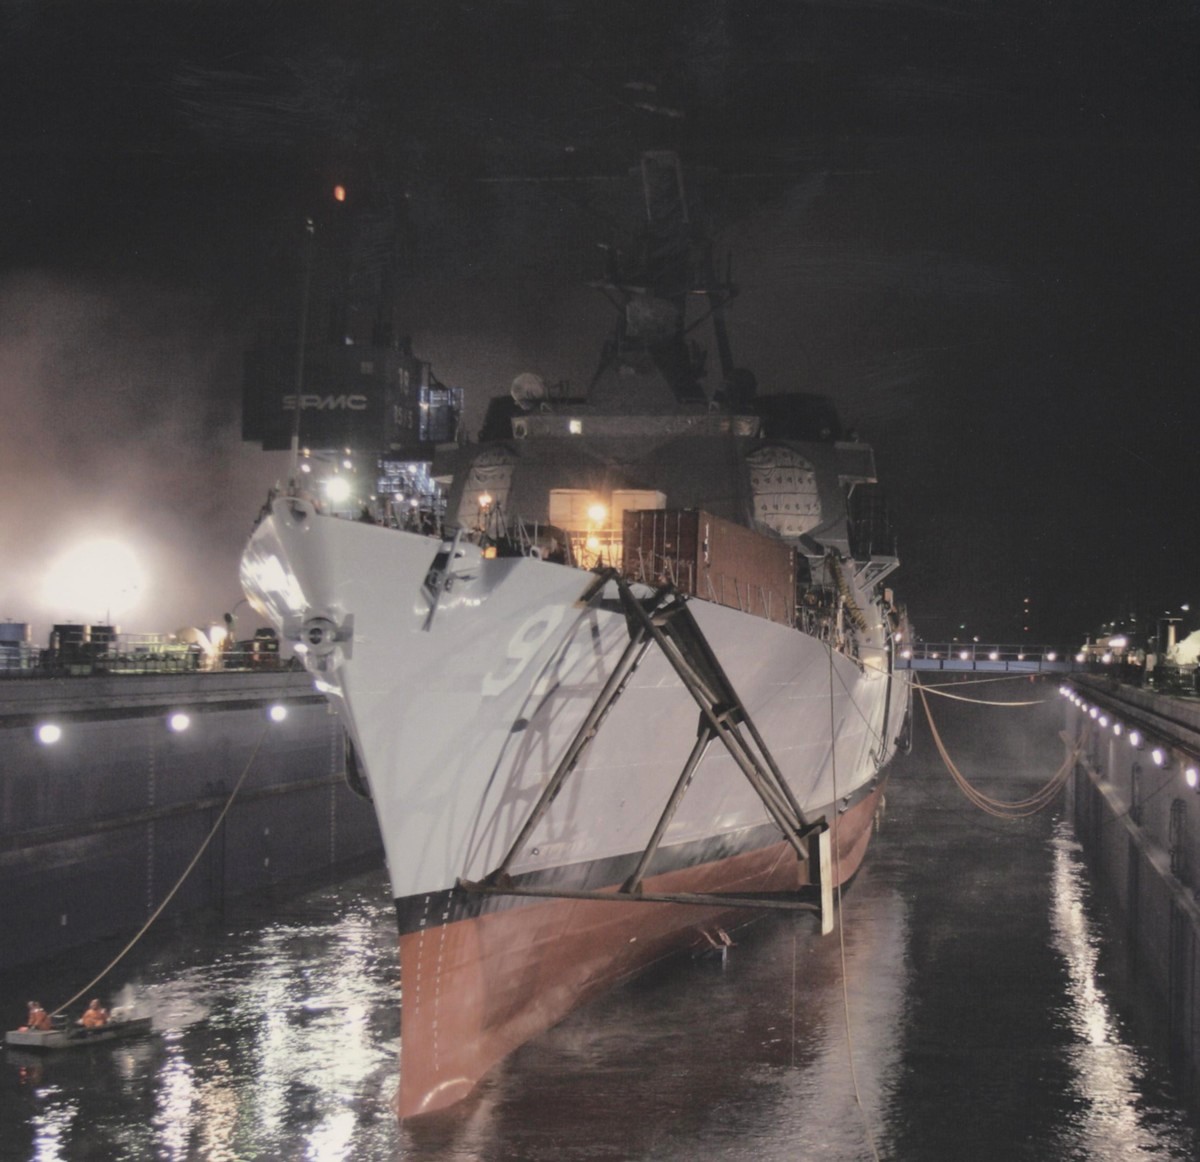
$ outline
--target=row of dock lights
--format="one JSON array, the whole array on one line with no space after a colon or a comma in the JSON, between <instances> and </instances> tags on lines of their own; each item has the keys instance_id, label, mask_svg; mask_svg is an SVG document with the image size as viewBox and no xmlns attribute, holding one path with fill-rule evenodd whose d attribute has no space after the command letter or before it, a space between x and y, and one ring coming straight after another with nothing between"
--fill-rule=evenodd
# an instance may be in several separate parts
<instances>
[{"instance_id":1,"label":"row of dock lights","mask_svg":"<svg viewBox=\"0 0 1200 1162\"><path fill-rule=\"evenodd\" d=\"M42 722L35 728L35 736L40 744L50 746L59 742L63 736L63 728L56 722ZM173 733L181 734L190 728L192 720L186 712L174 711L165 718L166 728ZM283 703L271 704L266 713L269 720L274 723L281 723L288 717L288 709Z\"/></svg>"},{"instance_id":2,"label":"row of dock lights","mask_svg":"<svg viewBox=\"0 0 1200 1162\"><path fill-rule=\"evenodd\" d=\"M1099 706L1089 704L1067 685L1060 686L1060 693L1103 728L1111 727L1114 735L1120 737L1127 734L1130 745L1136 750L1144 750L1148 741L1142 731L1136 728L1127 729L1117 718L1112 718ZM1200 761L1185 753L1180 760L1182 765L1184 780L1189 788L1195 790L1200 789ZM1171 749L1165 743L1151 746L1150 751L1151 760L1157 768L1164 769L1171 765L1173 757Z\"/></svg>"},{"instance_id":3,"label":"row of dock lights","mask_svg":"<svg viewBox=\"0 0 1200 1162\"><path fill-rule=\"evenodd\" d=\"M963 648L957 654L958 660L967 661L972 660L972 651ZM1001 656L999 650L990 650L986 658L993 663L999 661ZM1054 662L1058 656L1055 651L1048 651L1045 655L1045 661ZM911 649L907 648L901 651L901 657L910 659L913 655ZM941 653L935 650L928 653L928 658L934 660L940 659ZM1022 652L1016 655L1016 660L1024 662L1028 656Z\"/></svg>"}]
</instances>

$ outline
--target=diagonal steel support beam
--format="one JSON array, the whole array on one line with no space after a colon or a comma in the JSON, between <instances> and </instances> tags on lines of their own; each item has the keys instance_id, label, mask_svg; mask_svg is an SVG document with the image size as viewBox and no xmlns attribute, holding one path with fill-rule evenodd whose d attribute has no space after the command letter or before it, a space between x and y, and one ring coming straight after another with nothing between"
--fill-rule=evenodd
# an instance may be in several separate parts
<instances>
[{"instance_id":1,"label":"diagonal steel support beam","mask_svg":"<svg viewBox=\"0 0 1200 1162\"><path fill-rule=\"evenodd\" d=\"M594 703L579 728L517 837L499 865L487 878L488 883L498 882L507 875L509 867L549 808L565 780L574 769L587 747L595 736L613 704L623 691L627 682L651 644L651 640L647 634L639 632L633 635Z\"/></svg>"},{"instance_id":2,"label":"diagonal steel support beam","mask_svg":"<svg viewBox=\"0 0 1200 1162\"><path fill-rule=\"evenodd\" d=\"M629 612L659 646L700 708L702 716L737 764L800 859L808 859L806 836L810 828L793 796L782 797L779 787L773 785L737 730L737 718L745 722L749 716L726 680L728 691L735 703L730 706L721 706L694 668L667 637L635 597L625 581L617 577L618 590ZM772 761L767 768L776 776L778 769ZM779 782L786 787L782 774L778 774ZM703 639L697 625L696 634Z\"/></svg>"},{"instance_id":3,"label":"diagonal steel support beam","mask_svg":"<svg viewBox=\"0 0 1200 1162\"><path fill-rule=\"evenodd\" d=\"M715 735L710 726L702 721L696 742L637 866L620 890L627 893L639 893L644 875L656 852L676 810L692 780L695 770Z\"/></svg>"},{"instance_id":4,"label":"diagonal steel support beam","mask_svg":"<svg viewBox=\"0 0 1200 1162\"><path fill-rule=\"evenodd\" d=\"M643 602L637 598L623 578L607 569L588 592L587 601L599 600L609 581L615 582L631 638L502 862L480 882L459 879L458 888L475 894L624 902L688 904L710 907L816 911L821 916L823 932L831 930L833 905L829 834L823 819L809 822L685 603L668 585ZM597 733L651 644L659 647L701 710L696 742L633 872L618 889L590 890L516 884L508 871ZM742 893L645 893L641 883L706 751L714 740L719 740L737 764L789 844L810 869L812 884L795 892ZM744 725L758 751L751 747L738 729Z\"/></svg>"}]
</instances>

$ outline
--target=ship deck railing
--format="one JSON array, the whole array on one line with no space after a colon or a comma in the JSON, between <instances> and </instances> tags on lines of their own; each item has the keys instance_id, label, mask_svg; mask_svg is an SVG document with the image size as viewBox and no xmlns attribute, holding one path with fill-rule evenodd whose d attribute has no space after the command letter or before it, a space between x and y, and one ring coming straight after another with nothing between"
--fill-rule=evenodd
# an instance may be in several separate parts
<instances>
[{"instance_id":1,"label":"ship deck railing","mask_svg":"<svg viewBox=\"0 0 1200 1162\"><path fill-rule=\"evenodd\" d=\"M20 651L0 649L0 680L37 679L107 675L176 674L289 671L303 668L300 659L255 651L226 651L215 659L184 652L157 654L66 654L55 650L26 647Z\"/></svg>"}]
</instances>

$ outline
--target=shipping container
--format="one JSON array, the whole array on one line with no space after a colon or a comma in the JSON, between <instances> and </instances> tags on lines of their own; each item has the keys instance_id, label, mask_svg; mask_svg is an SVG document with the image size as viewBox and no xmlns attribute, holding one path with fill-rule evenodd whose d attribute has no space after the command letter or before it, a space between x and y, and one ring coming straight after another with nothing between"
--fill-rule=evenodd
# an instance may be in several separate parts
<instances>
[{"instance_id":1,"label":"shipping container","mask_svg":"<svg viewBox=\"0 0 1200 1162\"><path fill-rule=\"evenodd\" d=\"M672 510L625 511L623 525L623 572L627 578L651 584L671 583L681 592L788 625L795 624L795 553L786 543L700 510Z\"/></svg>"}]
</instances>

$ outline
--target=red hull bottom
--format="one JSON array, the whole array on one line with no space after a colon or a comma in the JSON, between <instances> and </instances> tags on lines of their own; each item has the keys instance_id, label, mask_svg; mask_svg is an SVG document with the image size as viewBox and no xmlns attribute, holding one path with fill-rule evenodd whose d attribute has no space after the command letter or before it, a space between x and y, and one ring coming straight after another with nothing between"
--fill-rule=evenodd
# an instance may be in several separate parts
<instances>
[{"instance_id":1,"label":"red hull bottom","mask_svg":"<svg viewBox=\"0 0 1200 1162\"><path fill-rule=\"evenodd\" d=\"M579 1003L673 952L692 946L708 946L707 931L747 920L747 912L691 905L567 900L547 900L406 934L399 941L402 990L401 1070L396 1112L401 1119L445 1109L468 1096L488 1070L527 1040L564 1018ZM807 882L807 870L783 840L769 847L645 880L646 892L758 892L796 889ZM835 882L846 882L863 863L883 782L869 795L839 818L836 830Z\"/></svg>"}]
</instances>

